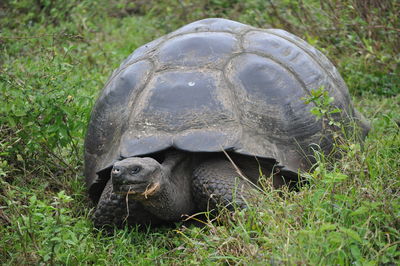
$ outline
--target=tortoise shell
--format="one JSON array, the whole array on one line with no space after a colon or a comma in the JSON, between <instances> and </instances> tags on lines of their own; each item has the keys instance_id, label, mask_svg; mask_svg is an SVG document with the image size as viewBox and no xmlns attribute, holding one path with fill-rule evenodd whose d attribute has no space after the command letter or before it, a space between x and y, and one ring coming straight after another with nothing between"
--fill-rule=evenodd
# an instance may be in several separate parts
<instances>
[{"instance_id":1,"label":"tortoise shell","mask_svg":"<svg viewBox=\"0 0 400 266\"><path fill-rule=\"evenodd\" d=\"M97 200L109 176L106 171L114 162L123 158L154 154L170 148L191 152L219 152L223 150L276 160L284 172L296 173L310 169L313 153L309 145L318 144L323 151L328 152L332 149L332 138L325 135L323 120L318 120L309 112L314 104L305 104L301 97L308 97L312 89L324 87L334 99L333 105L343 110L342 114L350 118L361 118L353 108L348 90L338 71L324 55L301 39L283 30L275 29L260 29L225 19L205 19L191 23L135 50L110 77L93 109L85 142L85 175L91 197ZM366 130L369 125L361 124Z\"/></svg>"}]
</instances>

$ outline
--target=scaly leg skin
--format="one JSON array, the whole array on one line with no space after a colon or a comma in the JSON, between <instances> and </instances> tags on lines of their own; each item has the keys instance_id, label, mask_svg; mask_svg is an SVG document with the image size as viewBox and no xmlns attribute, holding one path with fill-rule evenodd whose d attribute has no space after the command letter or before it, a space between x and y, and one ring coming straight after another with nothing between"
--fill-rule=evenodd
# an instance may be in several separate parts
<instances>
[{"instance_id":1,"label":"scaly leg skin","mask_svg":"<svg viewBox=\"0 0 400 266\"><path fill-rule=\"evenodd\" d=\"M234 167L227 159L216 158L202 163L193 171L193 195L201 211L211 210L220 205L226 206L228 209L232 210L235 205L240 208L244 208L247 206L245 201L256 197L255 189L253 187L250 183L239 176Z\"/></svg>"},{"instance_id":2,"label":"scaly leg skin","mask_svg":"<svg viewBox=\"0 0 400 266\"><path fill-rule=\"evenodd\" d=\"M148 225L153 224L151 225L159 224L161 221L152 214L145 210L142 205L138 202L128 198L128 209L126 204L127 202L126 196L113 193L112 181L110 179L104 189L95 211L92 218L96 228L111 228L115 226L119 228L126 224L128 225L143 224Z\"/></svg>"}]
</instances>

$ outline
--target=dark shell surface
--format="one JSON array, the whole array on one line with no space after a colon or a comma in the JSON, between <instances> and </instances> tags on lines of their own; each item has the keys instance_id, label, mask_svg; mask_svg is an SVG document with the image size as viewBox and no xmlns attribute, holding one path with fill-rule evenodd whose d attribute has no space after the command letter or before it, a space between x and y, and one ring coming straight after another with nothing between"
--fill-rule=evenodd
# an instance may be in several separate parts
<instances>
[{"instance_id":1,"label":"dark shell surface","mask_svg":"<svg viewBox=\"0 0 400 266\"><path fill-rule=\"evenodd\" d=\"M322 121L316 119L309 111L313 104L306 105L301 98L309 95L311 90L323 86L334 99L333 105L340 108L347 117L362 120L352 106L347 88L339 73L329 60L317 50L299 38L285 31L273 29L263 30L225 19L204 19L185 26L134 51L110 77L93 109L85 142L85 175L92 198L98 197L108 177L100 172L122 158L151 154L171 148L192 152L219 152L224 150L276 160L285 172L295 173L308 170L313 160L311 146L317 144L326 152L331 151L332 139L324 133ZM369 128L361 122L362 127Z\"/></svg>"}]
</instances>

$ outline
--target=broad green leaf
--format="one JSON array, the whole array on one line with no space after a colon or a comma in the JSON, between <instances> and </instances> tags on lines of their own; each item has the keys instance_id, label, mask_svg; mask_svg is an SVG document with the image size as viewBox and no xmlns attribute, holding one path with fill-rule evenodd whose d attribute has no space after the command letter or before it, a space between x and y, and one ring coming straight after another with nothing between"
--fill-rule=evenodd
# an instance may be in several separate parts
<instances>
[{"instance_id":1,"label":"broad green leaf","mask_svg":"<svg viewBox=\"0 0 400 266\"><path fill-rule=\"evenodd\" d=\"M354 240L358 242L362 242L362 240L357 232L351 229L343 227L340 227L340 230L348 236Z\"/></svg>"},{"instance_id":2,"label":"broad green leaf","mask_svg":"<svg viewBox=\"0 0 400 266\"><path fill-rule=\"evenodd\" d=\"M362 206L360 207L351 213L350 215L353 216L361 215L367 213L369 210L370 209L364 206Z\"/></svg>"},{"instance_id":3,"label":"broad green leaf","mask_svg":"<svg viewBox=\"0 0 400 266\"><path fill-rule=\"evenodd\" d=\"M335 230L336 229L336 225L335 224L325 223L322 226L321 224L320 231L324 232L325 231Z\"/></svg>"}]
</instances>

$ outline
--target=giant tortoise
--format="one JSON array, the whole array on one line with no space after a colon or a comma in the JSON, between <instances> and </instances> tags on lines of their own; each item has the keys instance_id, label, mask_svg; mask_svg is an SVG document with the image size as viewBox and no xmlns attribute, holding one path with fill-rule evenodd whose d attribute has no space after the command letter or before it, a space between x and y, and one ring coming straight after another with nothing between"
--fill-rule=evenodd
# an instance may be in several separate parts
<instances>
[{"instance_id":1,"label":"giant tortoise","mask_svg":"<svg viewBox=\"0 0 400 266\"><path fill-rule=\"evenodd\" d=\"M97 205L93 217L95 226L131 224L155 224L165 221L179 221L182 217L220 204L244 207L247 199L255 195L251 192L259 177L260 170L272 179L275 187L297 180L299 173L309 170L314 161L312 145L317 145L324 152L331 152L334 138L326 130L325 120L316 118L310 112L313 104L305 104L303 98L310 95L311 90L323 87L334 99L332 105L342 110L337 119L356 121L366 134L369 125L352 105L348 90L338 71L324 55L301 39L283 30L275 29L260 29L230 20L213 18L194 22L136 49L110 77L96 103L92 112L85 142L85 175L90 197Z\"/></svg>"}]
</instances>

